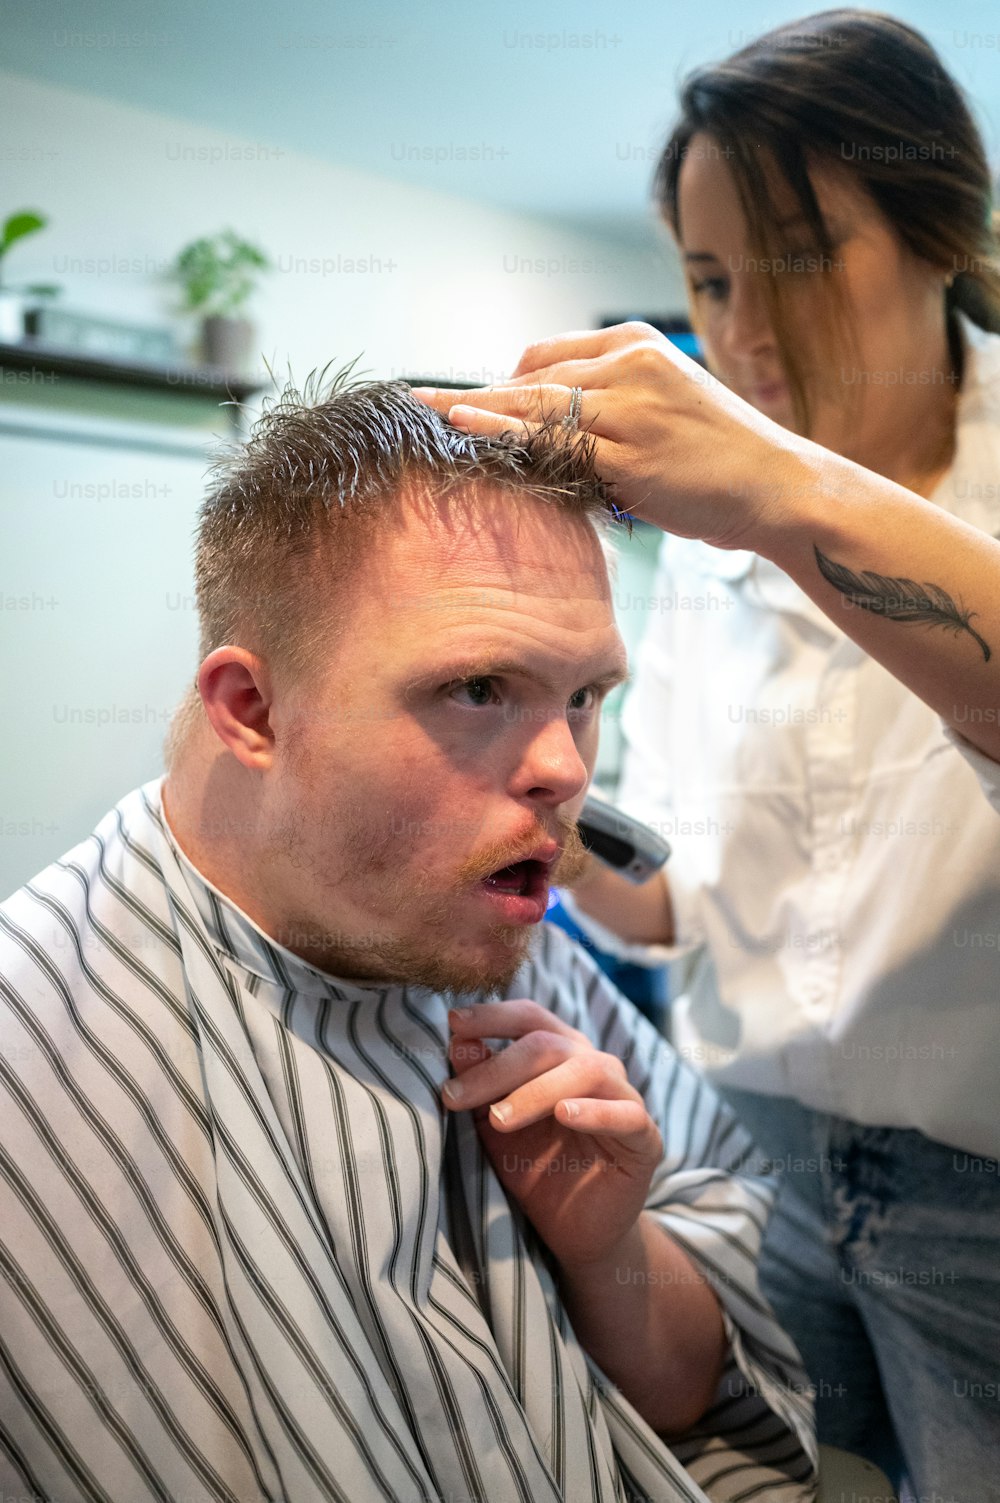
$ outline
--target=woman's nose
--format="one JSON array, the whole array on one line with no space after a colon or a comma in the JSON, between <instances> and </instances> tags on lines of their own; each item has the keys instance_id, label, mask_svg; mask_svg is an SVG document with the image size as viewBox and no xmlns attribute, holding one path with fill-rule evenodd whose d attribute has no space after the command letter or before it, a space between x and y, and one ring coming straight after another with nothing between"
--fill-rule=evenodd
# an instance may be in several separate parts
<instances>
[{"instance_id":1,"label":"woman's nose","mask_svg":"<svg viewBox=\"0 0 1000 1503\"><path fill-rule=\"evenodd\" d=\"M755 270L735 272L731 278L729 302L721 333L724 353L731 358L745 358L760 355L775 345L762 282L767 273Z\"/></svg>"}]
</instances>

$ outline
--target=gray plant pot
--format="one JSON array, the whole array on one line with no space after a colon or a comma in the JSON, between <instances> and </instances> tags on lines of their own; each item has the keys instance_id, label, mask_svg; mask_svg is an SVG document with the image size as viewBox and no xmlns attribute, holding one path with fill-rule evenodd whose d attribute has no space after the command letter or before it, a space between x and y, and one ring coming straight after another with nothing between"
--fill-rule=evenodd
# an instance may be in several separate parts
<instances>
[{"instance_id":1,"label":"gray plant pot","mask_svg":"<svg viewBox=\"0 0 1000 1503\"><path fill-rule=\"evenodd\" d=\"M234 374L246 372L250 362L254 338L254 325L248 319L219 316L210 316L203 319L202 330L203 355L206 363Z\"/></svg>"}]
</instances>

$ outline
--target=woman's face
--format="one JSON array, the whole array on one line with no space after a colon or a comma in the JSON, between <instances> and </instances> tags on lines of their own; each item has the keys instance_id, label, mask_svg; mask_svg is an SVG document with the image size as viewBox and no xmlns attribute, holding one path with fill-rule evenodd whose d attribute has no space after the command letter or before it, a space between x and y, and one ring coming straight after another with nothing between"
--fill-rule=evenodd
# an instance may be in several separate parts
<instances>
[{"instance_id":1,"label":"woman's face","mask_svg":"<svg viewBox=\"0 0 1000 1503\"><path fill-rule=\"evenodd\" d=\"M711 371L751 404L789 429L797 427L791 396L760 288L765 275L780 277L814 415L810 436L826 446L880 469L879 458L899 447L901 427L913 431L914 418L953 400L956 381L949 358L944 308L944 274L911 253L873 202L845 171L819 167L809 175L834 245L827 264L845 292L856 332L856 346L827 355L820 342L824 328L818 309L825 292L821 258L787 188L775 193L783 231L782 254L755 264L737 189L722 147L706 133L693 136L679 174L680 241L694 317Z\"/></svg>"}]
</instances>

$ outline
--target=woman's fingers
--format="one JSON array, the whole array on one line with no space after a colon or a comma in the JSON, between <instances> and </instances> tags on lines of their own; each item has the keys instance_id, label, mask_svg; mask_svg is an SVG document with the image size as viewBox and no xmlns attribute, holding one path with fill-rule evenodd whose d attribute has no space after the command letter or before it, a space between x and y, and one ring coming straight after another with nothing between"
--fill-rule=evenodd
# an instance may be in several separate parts
<instances>
[{"instance_id":1,"label":"woman's fingers","mask_svg":"<svg viewBox=\"0 0 1000 1503\"><path fill-rule=\"evenodd\" d=\"M574 333L538 343L525 352L510 381L489 387L460 391L432 388L413 388L413 394L436 409L455 426L472 433L496 436L513 428L529 435L541 423L564 419L570 413L574 387L582 391L582 401L575 426L599 437L617 437L622 420L617 416L622 389L631 402L655 392L658 385L673 375L670 359L663 360L670 343L648 325L634 323L591 334ZM691 371L703 372L690 361Z\"/></svg>"},{"instance_id":2,"label":"woman's fingers","mask_svg":"<svg viewBox=\"0 0 1000 1503\"><path fill-rule=\"evenodd\" d=\"M494 437L513 431L528 436L540 426L542 411L556 412L560 396L563 413L568 412L570 393L561 393L559 388L543 388L532 391L525 388L508 387L504 388L482 388L459 392L452 389L413 388L413 394L436 410L455 427L471 433ZM550 394L539 399L539 390Z\"/></svg>"},{"instance_id":3,"label":"woman's fingers","mask_svg":"<svg viewBox=\"0 0 1000 1503\"><path fill-rule=\"evenodd\" d=\"M608 351L595 358L566 358L510 378L507 382L500 383L493 389L501 391L524 388L552 387L568 390L579 385L584 391L598 391L611 384L608 375L616 369L616 363L621 357L621 351Z\"/></svg>"},{"instance_id":4,"label":"woman's fingers","mask_svg":"<svg viewBox=\"0 0 1000 1503\"><path fill-rule=\"evenodd\" d=\"M520 418L527 426L569 415L573 389L579 386L584 396L578 419L578 427L589 429L607 402L615 387L636 385L635 345L621 344L595 358L568 359L525 374L516 375L507 382L488 387L463 390L415 387L412 393L458 426L469 427L471 431L489 433L507 431L491 423L473 427L466 419L468 411ZM661 358L654 376L662 380L667 373Z\"/></svg>"},{"instance_id":5,"label":"woman's fingers","mask_svg":"<svg viewBox=\"0 0 1000 1503\"><path fill-rule=\"evenodd\" d=\"M446 414L457 406L470 406L482 411L502 414L534 421L560 418L568 414L572 392L567 387L557 384L535 382L530 384L508 385L459 391L431 388L413 388L413 394L439 411Z\"/></svg>"},{"instance_id":6,"label":"woman's fingers","mask_svg":"<svg viewBox=\"0 0 1000 1503\"><path fill-rule=\"evenodd\" d=\"M801 487L802 461L787 433L744 401L649 326L636 323L593 334L571 334L530 347L510 383L466 392L418 392L459 427L476 434L531 433L537 423L568 416L574 386L583 392L578 427L590 436L596 472L615 489L615 505L682 537L700 538L723 548L754 546L762 524L770 536L780 535L788 509L775 497L783 490L782 470L791 488Z\"/></svg>"},{"instance_id":7,"label":"woman's fingers","mask_svg":"<svg viewBox=\"0 0 1000 1503\"><path fill-rule=\"evenodd\" d=\"M571 362L596 362L599 358L641 339L662 338L650 325L635 321L596 331L575 331L554 336L534 343L525 350L512 373L512 379L535 373L541 379L563 379L547 374L554 368L564 366ZM568 383L586 385L582 380Z\"/></svg>"},{"instance_id":8,"label":"woman's fingers","mask_svg":"<svg viewBox=\"0 0 1000 1503\"><path fill-rule=\"evenodd\" d=\"M511 375L512 380L534 373L538 374L551 368L571 361L593 359L603 354L609 346L606 336L610 331L571 331L534 342L521 355Z\"/></svg>"},{"instance_id":9,"label":"woman's fingers","mask_svg":"<svg viewBox=\"0 0 1000 1503\"><path fill-rule=\"evenodd\" d=\"M448 409L444 414L452 426L464 432L489 437L498 437L503 434L514 432L526 440L542 426L539 422L529 422L521 418L483 410L476 407L459 404Z\"/></svg>"},{"instance_id":10,"label":"woman's fingers","mask_svg":"<svg viewBox=\"0 0 1000 1503\"><path fill-rule=\"evenodd\" d=\"M559 423L569 418L574 409L572 389L555 385L523 387L510 386L478 393L429 393L424 397L441 412L453 426L467 432L491 436L512 432L530 436L546 423ZM590 431L600 417L601 394L587 392L581 387L582 395L575 410L575 421L568 425L571 432ZM449 402L441 399L448 396L461 399Z\"/></svg>"}]
</instances>

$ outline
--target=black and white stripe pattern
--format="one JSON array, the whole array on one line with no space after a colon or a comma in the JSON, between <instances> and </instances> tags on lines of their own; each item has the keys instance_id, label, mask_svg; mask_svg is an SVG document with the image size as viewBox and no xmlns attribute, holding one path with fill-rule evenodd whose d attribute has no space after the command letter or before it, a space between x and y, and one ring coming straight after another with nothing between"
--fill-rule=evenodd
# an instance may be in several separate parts
<instances>
[{"instance_id":1,"label":"black and white stripe pattern","mask_svg":"<svg viewBox=\"0 0 1000 1503\"><path fill-rule=\"evenodd\" d=\"M772 1187L753 1172L749 1140L716 1098L561 933L548 927L510 994L532 996L623 1059L668 1145L647 1204L710 1277L723 1302L734 1354L713 1409L696 1431L668 1448L601 1374L575 1340L538 1241L511 1207L482 1153L470 1118L443 1113L438 1094L446 1074L447 1000L424 990L339 983L277 946L204 882L170 841L155 782L127 797L82 844L0 908L0 1494L69 1502L176 1503L341 1500L345 1503L522 1503L812 1498L814 1452L805 1375L756 1288L755 1259Z\"/></svg>"}]
</instances>

